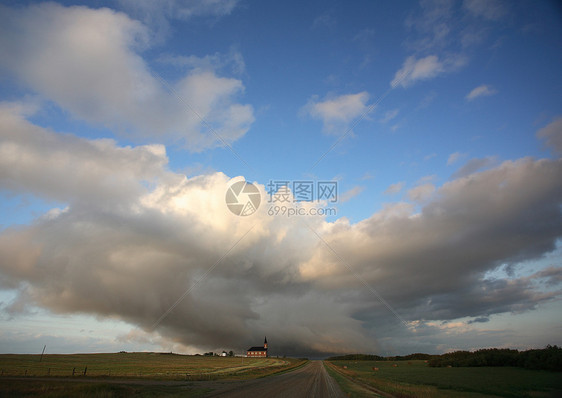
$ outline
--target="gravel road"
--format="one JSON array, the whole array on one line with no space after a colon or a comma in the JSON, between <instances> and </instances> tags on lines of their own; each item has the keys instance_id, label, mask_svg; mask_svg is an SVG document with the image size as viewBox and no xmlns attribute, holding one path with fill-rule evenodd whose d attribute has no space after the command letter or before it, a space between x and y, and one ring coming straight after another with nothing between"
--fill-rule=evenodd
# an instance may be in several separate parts
<instances>
[{"instance_id":1,"label":"gravel road","mask_svg":"<svg viewBox=\"0 0 562 398\"><path fill-rule=\"evenodd\" d=\"M210 389L215 391L203 396L210 397L233 398L259 397L278 398L345 398L346 396L341 390L335 381L326 371L322 361L311 361L304 366L296 370L279 375L244 381L190 381L142 379L96 378L88 378L76 377L72 378L40 377L6 377L0 378L0 382L9 384L11 380L29 382L39 382L46 381L53 382L114 384L119 385L156 386L173 386L180 388Z\"/></svg>"},{"instance_id":2,"label":"gravel road","mask_svg":"<svg viewBox=\"0 0 562 398\"><path fill-rule=\"evenodd\" d=\"M287 398L345 398L346 396L341 390L335 381L326 371L322 361L311 361L300 369L276 376L272 376L240 383L227 390L218 391L208 396L211 397L237 398L254 397Z\"/></svg>"}]
</instances>

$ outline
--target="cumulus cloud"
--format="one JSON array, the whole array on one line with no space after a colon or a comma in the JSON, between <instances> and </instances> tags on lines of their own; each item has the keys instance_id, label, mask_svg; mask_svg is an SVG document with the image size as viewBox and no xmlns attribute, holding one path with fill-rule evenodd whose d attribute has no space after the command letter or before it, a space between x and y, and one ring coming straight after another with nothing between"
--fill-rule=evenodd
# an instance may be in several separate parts
<instances>
[{"instance_id":1,"label":"cumulus cloud","mask_svg":"<svg viewBox=\"0 0 562 398\"><path fill-rule=\"evenodd\" d=\"M405 184L404 182L396 182L398 183L391 184L384 192L384 194L388 194L390 195L399 193L403 188Z\"/></svg>"},{"instance_id":2,"label":"cumulus cloud","mask_svg":"<svg viewBox=\"0 0 562 398\"><path fill-rule=\"evenodd\" d=\"M408 57L404 62L403 66L395 74L394 79L390 82L391 87L395 88L401 85L404 89L418 81L428 80L436 77L441 74L454 71L465 65L467 61L466 57L457 53L456 55L450 55L441 59L436 55L429 55L423 58L418 58L413 55Z\"/></svg>"},{"instance_id":3,"label":"cumulus cloud","mask_svg":"<svg viewBox=\"0 0 562 398\"><path fill-rule=\"evenodd\" d=\"M455 172L451 177L454 179L464 177L471 174L475 172L491 166L498 163L497 157L486 157L484 158L475 158L470 160ZM458 159L453 158L451 164L455 162Z\"/></svg>"},{"instance_id":4,"label":"cumulus cloud","mask_svg":"<svg viewBox=\"0 0 562 398\"><path fill-rule=\"evenodd\" d=\"M171 19L187 20L195 16L221 16L230 14L238 3L238 0L209 0L205 1L195 0L165 0L161 1L147 0L118 0L123 7L129 10L138 12L145 16L154 18L156 15Z\"/></svg>"},{"instance_id":5,"label":"cumulus cloud","mask_svg":"<svg viewBox=\"0 0 562 398\"><path fill-rule=\"evenodd\" d=\"M537 137L544 140L546 145L552 149L556 154L562 155L562 117L558 117L552 122L546 126L540 129L537 133Z\"/></svg>"},{"instance_id":6,"label":"cumulus cloud","mask_svg":"<svg viewBox=\"0 0 562 398\"><path fill-rule=\"evenodd\" d=\"M408 196L410 200L418 202L422 202L429 198L435 191L435 187L432 183L427 183L413 188L408 191Z\"/></svg>"},{"instance_id":7,"label":"cumulus cloud","mask_svg":"<svg viewBox=\"0 0 562 398\"><path fill-rule=\"evenodd\" d=\"M161 63L171 65L178 68L184 69L213 70L230 68L232 72L238 75L242 74L245 70L245 62L243 56L235 47L232 47L227 54L217 53L200 57L193 55L188 56L182 55L164 54L157 59Z\"/></svg>"},{"instance_id":8,"label":"cumulus cloud","mask_svg":"<svg viewBox=\"0 0 562 398\"><path fill-rule=\"evenodd\" d=\"M151 45L151 32L146 26L124 14L107 9L91 9L84 7L65 7L52 3L45 3L24 8L12 9L3 6L0 12L0 50L4 55L0 61L0 65L36 93L55 102L76 117L94 124L109 127L122 134L140 139L155 138L183 143L191 150L198 150L223 144L209 129L215 130L228 144L246 134L254 119L252 107L235 101L245 88L240 80L218 76L211 68L197 68L190 70L176 81L168 83L151 70L140 54Z\"/></svg>"},{"instance_id":9,"label":"cumulus cloud","mask_svg":"<svg viewBox=\"0 0 562 398\"><path fill-rule=\"evenodd\" d=\"M465 98L469 101L471 101L479 97L486 96L490 96L496 94L497 92L496 90L487 85L480 85L472 90L467 94Z\"/></svg>"},{"instance_id":10,"label":"cumulus cloud","mask_svg":"<svg viewBox=\"0 0 562 398\"><path fill-rule=\"evenodd\" d=\"M326 28L331 28L336 25L337 22L335 18L331 13L332 12L325 12L314 19L311 29Z\"/></svg>"},{"instance_id":11,"label":"cumulus cloud","mask_svg":"<svg viewBox=\"0 0 562 398\"><path fill-rule=\"evenodd\" d=\"M463 0L463 6L468 12L474 16L481 17L488 20L497 20L503 17L508 13L508 9L507 5L504 1L500 0Z\"/></svg>"},{"instance_id":12,"label":"cumulus cloud","mask_svg":"<svg viewBox=\"0 0 562 398\"><path fill-rule=\"evenodd\" d=\"M67 134L60 134L38 127L25 120L24 116L31 116L25 103L0 103L0 181L2 188L15 192L24 193L30 192L41 197L62 201L101 202L102 198L107 206L116 205L118 201L127 201L135 198L146 189L143 185L162 177L168 161L164 145L149 145L134 147L118 147L113 139L88 140Z\"/></svg>"},{"instance_id":13,"label":"cumulus cloud","mask_svg":"<svg viewBox=\"0 0 562 398\"><path fill-rule=\"evenodd\" d=\"M26 107L5 103L0 109L0 189L56 198L67 204L64 210L55 210L27 225L0 231L0 270L2 287L19 290L21 305L36 305L62 314L79 313L119 319L137 326L141 332L123 339L145 338L155 323L190 288L188 295L158 324L156 332L171 342L202 350L222 347L242 350L267 334L275 344L275 354L304 355L332 352L377 351L377 340L396 334L397 320L363 282L376 289L404 320L411 324L450 321L451 326L464 317L479 319L500 313L526 311L559 297L560 270L548 269L527 277L488 278L490 272L506 265L542 257L553 250L562 233L562 197L562 159L523 159L512 161L435 186L423 179L429 193L419 210L411 203L393 203L354 225L344 218L329 223L322 217L306 217L306 221L269 216L263 206L251 217L238 217L230 213L223 200L230 178L219 172L190 178L168 170L165 150L157 146L122 147L113 141L77 138L38 127L24 117ZM551 285L548 292L536 287L539 280ZM16 306L11 309L14 316L23 308ZM320 206L303 201L301 206ZM266 187L258 184L264 198Z\"/></svg>"},{"instance_id":14,"label":"cumulus cloud","mask_svg":"<svg viewBox=\"0 0 562 398\"><path fill-rule=\"evenodd\" d=\"M419 4L420 9L418 14L410 14L407 18L405 22L406 27L415 31L417 34L415 38L408 41L408 45L415 51L441 49L450 43L454 25L452 19L454 4L451 0L437 0L435 1L420 1Z\"/></svg>"},{"instance_id":15,"label":"cumulus cloud","mask_svg":"<svg viewBox=\"0 0 562 398\"><path fill-rule=\"evenodd\" d=\"M354 186L354 187L347 191L343 192L340 196L339 201L343 203L348 201L360 194L360 193L364 191L365 187L361 186Z\"/></svg>"},{"instance_id":16,"label":"cumulus cloud","mask_svg":"<svg viewBox=\"0 0 562 398\"><path fill-rule=\"evenodd\" d=\"M168 36L170 32L170 20L177 20L186 21L196 17L216 19L230 14L235 8L239 0L162 0L158 1L150 0L118 0L118 5L124 11L136 19L140 20L153 29L155 38L158 41L162 40Z\"/></svg>"},{"instance_id":17,"label":"cumulus cloud","mask_svg":"<svg viewBox=\"0 0 562 398\"><path fill-rule=\"evenodd\" d=\"M514 162L505 162L495 168L449 182L438 188L419 214L413 213L413 207L403 204L393 205L354 225L334 223L323 237L344 258L349 259L358 274L378 288L384 297L405 313L427 319L454 319L461 316L479 316L493 313L529 309L545 300L552 299L554 295L536 291L529 280L492 280L484 278L486 270L492 270L504 263L518 262L554 250L557 237L562 233L560 205L562 198L562 184L553 178L562 168L561 161L522 159ZM337 280L339 286L351 284L353 279L343 267L336 267L322 277L327 282ZM314 258L318 268L335 260L327 252Z\"/></svg>"},{"instance_id":18,"label":"cumulus cloud","mask_svg":"<svg viewBox=\"0 0 562 398\"><path fill-rule=\"evenodd\" d=\"M359 323L350 318L351 308L337 305L336 298L319 291L310 291L308 282L302 281L297 268L309 256L311 236L303 236L299 226L284 224L282 219L268 216L264 210L250 219L232 215L226 207L224 197L229 179L222 172L189 178L166 170L167 159L163 147L120 147L113 141L89 140L55 133L32 124L15 111L21 107L5 105L0 118L0 147L3 153L12 153L0 162L0 189L57 198L70 204L64 211L53 211L26 228L4 230L0 236L0 269L3 287L20 288L21 303L32 303L59 313L87 313L121 319L149 332L153 324L225 253L231 249L227 258L202 282L203 288L196 288L159 324L158 333L183 345L215 349L217 345L241 349L268 332L272 334L286 324L288 311L295 327L277 338L277 350L286 349L285 353L311 352L309 338L316 336L314 350L345 350L360 343L365 350L372 345ZM331 316L312 318L302 305L304 299L310 311L330 312ZM233 248L234 243L250 230L249 234ZM326 330L323 337L315 334L318 329ZM266 195L264 186L260 186L262 196ZM334 345L334 338L339 335L339 343ZM310 220L312 226L321 221Z\"/></svg>"},{"instance_id":19,"label":"cumulus cloud","mask_svg":"<svg viewBox=\"0 0 562 398\"><path fill-rule=\"evenodd\" d=\"M411 56L406 59L401 69L397 71L394 78L391 82L391 87L396 87L399 85L406 87L419 80L426 80L436 76L444 71L443 65L435 55L431 55L417 60L415 56Z\"/></svg>"},{"instance_id":20,"label":"cumulus cloud","mask_svg":"<svg viewBox=\"0 0 562 398\"><path fill-rule=\"evenodd\" d=\"M382 123L386 123L390 121L396 117L399 113L399 109L394 109L386 112L384 116L380 121Z\"/></svg>"},{"instance_id":21,"label":"cumulus cloud","mask_svg":"<svg viewBox=\"0 0 562 398\"><path fill-rule=\"evenodd\" d=\"M467 156L465 153L457 152L453 152L455 153L450 154L447 161L447 165L449 166L455 163L461 159Z\"/></svg>"},{"instance_id":22,"label":"cumulus cloud","mask_svg":"<svg viewBox=\"0 0 562 398\"><path fill-rule=\"evenodd\" d=\"M323 132L330 134L336 134L341 135L345 133L349 127L349 125L354 119L368 111L368 107L367 102L370 95L366 92L361 92L356 94L350 94L333 97L328 98L322 101L317 96L313 96L303 108L301 111L315 119L320 119L323 123Z\"/></svg>"}]
</instances>

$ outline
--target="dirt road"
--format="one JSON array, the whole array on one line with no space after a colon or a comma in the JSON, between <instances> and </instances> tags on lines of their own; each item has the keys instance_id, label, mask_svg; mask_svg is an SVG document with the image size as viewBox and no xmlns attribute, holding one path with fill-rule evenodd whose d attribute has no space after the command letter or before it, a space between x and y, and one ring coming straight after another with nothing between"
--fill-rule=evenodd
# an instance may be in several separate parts
<instances>
[{"instance_id":1,"label":"dirt road","mask_svg":"<svg viewBox=\"0 0 562 398\"><path fill-rule=\"evenodd\" d=\"M244 381L194 381L137 379L103 378L88 378L76 377L72 378L40 377L0 377L0 396L3 396L2 389L2 382L5 387L15 383L29 385L29 383L76 383L85 384L90 383L115 385L125 388L140 390L155 388L168 388L170 393L182 391L188 396L188 392L205 391L213 390L198 396L227 398L261 397L276 398L342 398L346 397L335 381L326 371L322 361L311 361L301 368L279 375Z\"/></svg>"},{"instance_id":2,"label":"dirt road","mask_svg":"<svg viewBox=\"0 0 562 398\"><path fill-rule=\"evenodd\" d=\"M218 391L209 395L211 397L237 398L254 397L287 398L343 398L346 396L341 390L333 378L329 376L324 367L322 361L312 361L303 367L294 371L279 375L243 382L232 386L226 390Z\"/></svg>"}]
</instances>

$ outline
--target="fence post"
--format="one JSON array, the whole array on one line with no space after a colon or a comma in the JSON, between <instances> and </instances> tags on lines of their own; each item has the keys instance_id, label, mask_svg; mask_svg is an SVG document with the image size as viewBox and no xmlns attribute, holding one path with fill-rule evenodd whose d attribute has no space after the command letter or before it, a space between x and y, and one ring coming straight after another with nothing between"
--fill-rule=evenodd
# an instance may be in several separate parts
<instances>
[{"instance_id":1,"label":"fence post","mask_svg":"<svg viewBox=\"0 0 562 398\"><path fill-rule=\"evenodd\" d=\"M83 376L86 376L87 368L87 366L86 366L83 373Z\"/></svg>"},{"instance_id":2,"label":"fence post","mask_svg":"<svg viewBox=\"0 0 562 398\"><path fill-rule=\"evenodd\" d=\"M72 376L76 375L75 374L75 367L74 367L72 372Z\"/></svg>"}]
</instances>

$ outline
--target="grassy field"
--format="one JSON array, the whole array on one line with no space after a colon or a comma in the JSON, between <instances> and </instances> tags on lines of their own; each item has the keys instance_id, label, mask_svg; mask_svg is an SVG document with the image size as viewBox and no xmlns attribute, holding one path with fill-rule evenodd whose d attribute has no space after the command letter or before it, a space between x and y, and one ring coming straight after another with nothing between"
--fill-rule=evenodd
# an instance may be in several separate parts
<instances>
[{"instance_id":1,"label":"grassy field","mask_svg":"<svg viewBox=\"0 0 562 398\"><path fill-rule=\"evenodd\" d=\"M0 372L2 376L68 376L113 377L195 380L236 379L252 378L276 372L295 365L297 360L291 359L192 356L162 353L114 353L110 354L100 354L44 355L40 363L40 355L28 355L8 354L0 355Z\"/></svg>"},{"instance_id":2,"label":"grassy field","mask_svg":"<svg viewBox=\"0 0 562 398\"><path fill-rule=\"evenodd\" d=\"M52 398L68 397L79 398L125 398L133 396L141 398L158 397L167 397L200 398L208 394L212 390L207 388L202 388L188 384L179 386L161 385L138 385L127 383L99 383L77 382L65 382L58 380L2 380L0 377L0 397L21 398L33 397Z\"/></svg>"},{"instance_id":3,"label":"grassy field","mask_svg":"<svg viewBox=\"0 0 562 398\"><path fill-rule=\"evenodd\" d=\"M332 361L328 363L328 370L339 372L340 377L335 378L351 397L373 396L348 382L351 380L364 387L372 387L399 397L490 397L494 396L511 397L562 397L562 374L557 372L539 371L508 367L434 368L428 367L424 361ZM377 371L373 370L376 366Z\"/></svg>"},{"instance_id":4,"label":"grassy field","mask_svg":"<svg viewBox=\"0 0 562 398\"><path fill-rule=\"evenodd\" d=\"M295 368L307 362L299 359L215 357L192 356L158 353L117 353L105 354L44 355L41 361L39 355L0 355L0 397L94 397L113 398L134 396L139 397L200 397L211 391L208 383L200 384L195 381L214 380L240 380L262 377ZM89 380L98 380L94 384Z\"/></svg>"}]
</instances>

